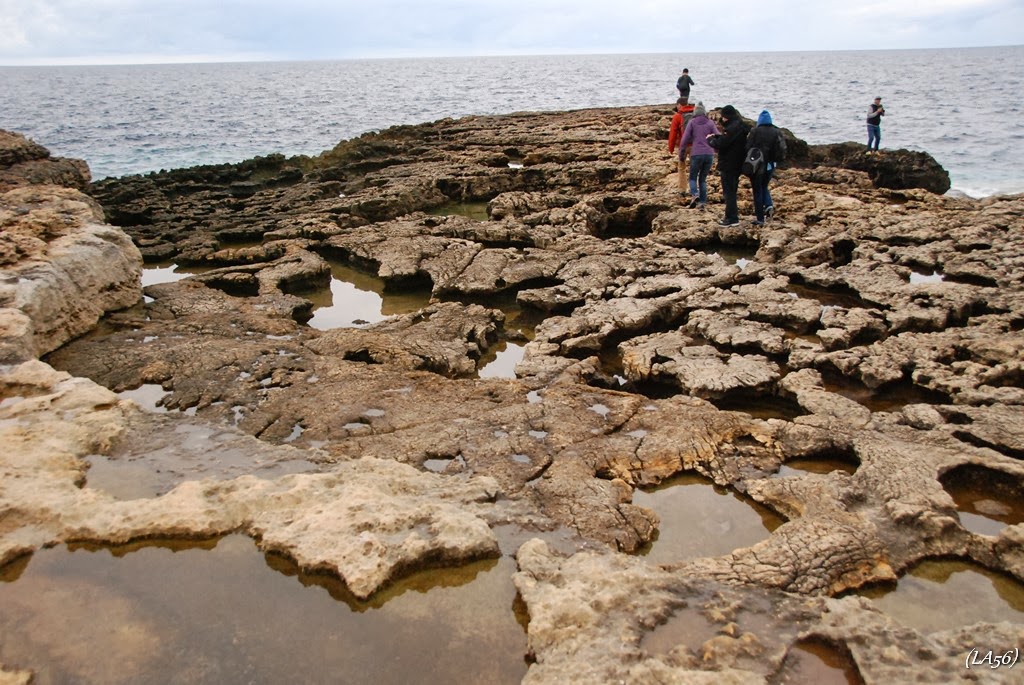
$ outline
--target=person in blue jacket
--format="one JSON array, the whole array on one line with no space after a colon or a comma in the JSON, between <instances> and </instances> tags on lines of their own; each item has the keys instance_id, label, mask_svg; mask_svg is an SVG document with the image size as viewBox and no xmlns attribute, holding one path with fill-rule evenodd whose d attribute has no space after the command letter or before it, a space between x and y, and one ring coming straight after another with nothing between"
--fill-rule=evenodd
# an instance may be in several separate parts
<instances>
[{"instance_id":1,"label":"person in blue jacket","mask_svg":"<svg viewBox=\"0 0 1024 685\"><path fill-rule=\"evenodd\" d=\"M749 133L746 144L746 150L756 147L760 149L765 162L764 169L751 178L755 216L754 225L763 225L766 219L771 219L774 214L774 207L769 190L769 185L775 169L785 158L786 144L782 131L773 124L772 117L768 110L763 110L758 117L757 124Z\"/></svg>"}]
</instances>

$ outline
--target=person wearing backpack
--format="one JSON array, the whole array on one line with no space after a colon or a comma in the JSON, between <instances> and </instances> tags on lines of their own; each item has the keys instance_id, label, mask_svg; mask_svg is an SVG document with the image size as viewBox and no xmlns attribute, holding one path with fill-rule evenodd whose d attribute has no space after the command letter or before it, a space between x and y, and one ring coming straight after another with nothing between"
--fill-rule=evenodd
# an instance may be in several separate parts
<instances>
[{"instance_id":1,"label":"person wearing backpack","mask_svg":"<svg viewBox=\"0 0 1024 685\"><path fill-rule=\"evenodd\" d=\"M770 220L774 213L774 208L769 189L769 184L776 166L784 160L786 152L785 140L781 130L774 125L769 110L763 110L758 117L757 124L749 133L746 144L747 151L758 149L763 160L759 168L751 170L751 182L755 214L754 225L763 226L766 218Z\"/></svg>"},{"instance_id":2,"label":"person wearing backpack","mask_svg":"<svg viewBox=\"0 0 1024 685\"><path fill-rule=\"evenodd\" d=\"M707 201L707 189L706 178L711 169L714 156L714 150L709 143L709 137L719 134L718 126L706 116L706 109L702 102L698 102L693 113L693 117L686 126L680 145L680 153L681 157L686 147L692 145L688 181L690 194L692 198L689 204L690 208L704 209Z\"/></svg>"},{"instance_id":3,"label":"person wearing backpack","mask_svg":"<svg viewBox=\"0 0 1024 685\"><path fill-rule=\"evenodd\" d=\"M718 224L723 227L739 225L739 217L737 203L738 184L746 152L745 142L750 129L743 121L741 115L731 103L720 110L720 115L723 122L723 129L720 134L708 136L707 140L710 146L718 151L718 167L725 206L725 216Z\"/></svg>"},{"instance_id":4,"label":"person wearing backpack","mask_svg":"<svg viewBox=\"0 0 1024 685\"><path fill-rule=\"evenodd\" d=\"M668 145L670 154L674 153L683 136L684 128L691 118L695 108L693 105L689 105L683 98L678 98L677 103L677 109L670 124L669 138ZM678 192L681 196L686 194L686 163L688 146L680 146L678 158L677 175Z\"/></svg>"}]
</instances>

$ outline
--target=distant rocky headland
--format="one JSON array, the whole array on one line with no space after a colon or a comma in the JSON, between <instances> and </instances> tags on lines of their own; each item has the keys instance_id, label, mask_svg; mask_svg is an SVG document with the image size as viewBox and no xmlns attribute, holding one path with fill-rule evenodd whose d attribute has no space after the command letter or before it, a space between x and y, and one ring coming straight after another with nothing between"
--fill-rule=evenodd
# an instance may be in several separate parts
<instances>
[{"instance_id":1,"label":"distant rocky headland","mask_svg":"<svg viewBox=\"0 0 1024 685\"><path fill-rule=\"evenodd\" d=\"M420 569L514 555L514 585L529 615L526 683L782 683L797 646L814 643L842 656L850 675L865 683L974 682L964 660L976 648L1005 651L1024 647L1024 625L996 618L928 633L879 610L860 590L894 582L923 561L955 559L1024 583L1024 197L948 197L948 174L926 153L896 150L870 155L855 142L813 147L787 133L791 157L771 185L778 215L768 225L722 228L718 180L710 177L710 211L691 210L675 191L675 159L666 152L670 106L453 118L362 135L316 157L279 156L91 182L83 162L59 159L15 133L0 132L0 564L67 542L111 544L150 539L206 539L240 531L307 571L334 575L363 600ZM638 496L681 475L692 474L780 519L760 540L724 553L666 560L644 554L687 527L637 503ZM335 262L380 278L387 292L429 292L428 305L369 325L317 330L308 293L329 287ZM140 469L153 490L146 496L123 496L90 482L90 464L99 459ZM509 341L525 348L512 379L478 377L482 358ZM191 266L193 276L142 288L143 263ZM160 412L149 411L119 393L146 385L161 386ZM0 682L27 682L42 664L4 664ZM1012 682L1019 670L987 669L986 682ZM983 533L968 525L968 512L997 522ZM742 182L740 213L752 214L746 181ZM686 616L703 629L670 632Z\"/></svg>"}]
</instances>

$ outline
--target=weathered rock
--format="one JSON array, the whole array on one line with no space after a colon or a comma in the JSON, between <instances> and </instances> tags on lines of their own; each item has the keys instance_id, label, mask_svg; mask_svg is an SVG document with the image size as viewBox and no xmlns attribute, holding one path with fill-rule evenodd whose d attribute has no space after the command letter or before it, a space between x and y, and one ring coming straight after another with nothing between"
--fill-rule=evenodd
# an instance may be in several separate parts
<instances>
[{"instance_id":1,"label":"weathered rock","mask_svg":"<svg viewBox=\"0 0 1024 685\"><path fill-rule=\"evenodd\" d=\"M958 558L1024 581L1024 524L1009 523L993 536L965 528L948 488L969 474L975 487L1007 493L1024 481L1024 426L1020 330L1024 316L1024 198L952 199L910 185L941 190L941 174L926 157L895 152L864 157L853 144L821 150L794 142L792 164L772 181L777 217L767 226L717 227L716 213L684 209L662 149L670 108L643 107L448 120L365 135L316 158L263 158L249 162L102 181L91 189L149 260L168 258L210 269L178 282L147 287L145 301L105 317L102 327L49 353L45 360L75 379L35 361L4 368L0 427L16 448L0 486L2 558L76 538L110 542L153 535L196 536L241 529L310 569L329 570L363 596L420 565L453 564L498 553L492 526L519 543L536 532L566 530L576 554L564 558L538 541L521 546L516 583L530 612L531 682L595 681L761 682L776 678L793 644L816 635L846 650L865 682L949 679L975 642L1021 645L1020 626L989 623L925 634L900 625L856 597L830 598L874 582L891 582L924 558ZM695 471L787 520L757 544L660 567L635 553L673 525L633 501L634 491ZM389 289L429 288L431 304L375 324L320 332L305 325L312 305L300 294L325 282L329 258L375 273ZM4 248L6 277L63 239L61 213L13 212ZM155 475L153 496L127 501L88 487L88 459L128 459ZM33 358L37 312L15 307L0 313L13 362ZM486 350L513 337L527 345L515 379L475 378ZM159 414L143 412L95 384L118 391L159 383ZM835 459L850 469L779 477L780 466L792 459ZM487 202L489 220L439 215L449 202ZM500 311L512 297L543 321L532 330L512 331L516 311ZM85 223L100 221L88 203L77 207ZM673 620L699 630L672 638ZM217 457L190 474L199 452ZM711 178L712 207L721 197L717 178Z\"/></svg>"},{"instance_id":2,"label":"weathered rock","mask_svg":"<svg viewBox=\"0 0 1024 685\"><path fill-rule=\"evenodd\" d=\"M140 299L141 256L124 232L102 224L102 213L94 202L77 191L50 186L33 186L10 191L0 196L0 265L4 266L6 279L0 286L0 308L19 311L28 318L28 324L13 313L8 315L13 326L3 329L1 358L9 362L26 360L45 354L93 327L105 312L130 306Z\"/></svg>"}]
</instances>

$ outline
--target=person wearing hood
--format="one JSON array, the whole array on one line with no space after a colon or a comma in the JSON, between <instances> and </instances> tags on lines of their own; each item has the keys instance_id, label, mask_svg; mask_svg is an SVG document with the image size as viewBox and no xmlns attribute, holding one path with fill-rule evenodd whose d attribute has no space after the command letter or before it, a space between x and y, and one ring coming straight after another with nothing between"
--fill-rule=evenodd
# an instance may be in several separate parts
<instances>
[{"instance_id":1,"label":"person wearing hood","mask_svg":"<svg viewBox=\"0 0 1024 685\"><path fill-rule=\"evenodd\" d=\"M769 190L769 185L775 169L785 158L786 144L782 131L773 124L772 117L768 110L763 110L758 117L757 124L750 132L747 138L746 149L759 148L765 161L763 170L751 177L751 182L755 215L755 225L764 225L766 218L770 220L774 213L774 207Z\"/></svg>"},{"instance_id":2,"label":"person wearing hood","mask_svg":"<svg viewBox=\"0 0 1024 685\"><path fill-rule=\"evenodd\" d=\"M685 149L692 145L690 156L689 175L688 181L690 194L692 198L689 204L690 208L705 209L707 198L707 176L711 169L714 157L714 150L709 143L709 138L720 133L718 127L706 116L706 109L702 102L698 102L694 110L694 116L687 124L680 143L680 155L681 159Z\"/></svg>"},{"instance_id":3,"label":"person wearing hood","mask_svg":"<svg viewBox=\"0 0 1024 685\"><path fill-rule=\"evenodd\" d=\"M709 145L718 152L718 168L721 180L723 196L725 204L725 216L718 224L724 227L739 225L739 217L737 203L737 195L739 180L745 156L745 143L749 129L734 106L730 104L719 110L724 125L722 132L707 138Z\"/></svg>"}]
</instances>

